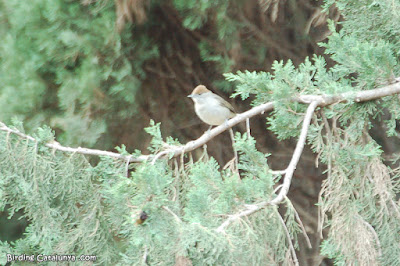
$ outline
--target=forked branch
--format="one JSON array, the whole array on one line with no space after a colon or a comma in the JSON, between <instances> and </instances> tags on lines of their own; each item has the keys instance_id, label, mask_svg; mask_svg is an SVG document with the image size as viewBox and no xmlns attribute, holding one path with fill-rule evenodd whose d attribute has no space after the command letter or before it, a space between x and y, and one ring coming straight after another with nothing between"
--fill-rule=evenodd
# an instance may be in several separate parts
<instances>
[{"instance_id":1,"label":"forked branch","mask_svg":"<svg viewBox=\"0 0 400 266\"><path fill-rule=\"evenodd\" d=\"M318 106L323 107L338 102L343 102L349 100L353 100L356 102L363 102L373 100L392 95L399 94L400 92L400 79L396 77L396 83L394 83L384 87L371 90L355 92L349 92L336 95L303 95L291 100L303 103L311 103L308 108L305 118L304 118L302 130L293 155L288 167L282 171L285 175L284 180L279 193L275 198L269 201L264 201L257 204L246 205L246 209L237 213L232 215L215 230L218 232L222 232L233 222L241 218L252 214L268 206L279 204L286 196L288 192L293 174L296 167L305 144L307 134L313 113Z\"/></svg>"},{"instance_id":2,"label":"forked branch","mask_svg":"<svg viewBox=\"0 0 400 266\"><path fill-rule=\"evenodd\" d=\"M276 197L270 201L265 201L255 205L247 205L247 209L231 216L222 224L217 228L217 232L223 232L227 226L229 226L232 222L241 218L242 217L250 215L269 205L278 205L286 196L289 190L293 174L296 168L297 164L299 160L305 144L309 126L313 115L315 110L319 103L318 101L313 101L308 107L303 123L301 133L291 160L285 172L284 180L282 185L280 191Z\"/></svg>"}]
</instances>

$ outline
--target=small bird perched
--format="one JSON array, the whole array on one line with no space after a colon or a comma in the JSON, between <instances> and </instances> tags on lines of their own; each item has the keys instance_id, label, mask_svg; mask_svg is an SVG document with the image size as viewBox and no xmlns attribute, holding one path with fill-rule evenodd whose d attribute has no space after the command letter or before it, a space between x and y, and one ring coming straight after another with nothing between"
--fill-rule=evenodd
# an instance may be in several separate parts
<instances>
[{"instance_id":1,"label":"small bird perched","mask_svg":"<svg viewBox=\"0 0 400 266\"><path fill-rule=\"evenodd\" d=\"M194 102L195 107L195 111L198 117L204 122L212 126L216 126L220 125L229 119L235 116L236 114L233 107L226 101L221 97L207 89L204 85L198 85L192 92L192 94L188 95Z\"/></svg>"}]
</instances>

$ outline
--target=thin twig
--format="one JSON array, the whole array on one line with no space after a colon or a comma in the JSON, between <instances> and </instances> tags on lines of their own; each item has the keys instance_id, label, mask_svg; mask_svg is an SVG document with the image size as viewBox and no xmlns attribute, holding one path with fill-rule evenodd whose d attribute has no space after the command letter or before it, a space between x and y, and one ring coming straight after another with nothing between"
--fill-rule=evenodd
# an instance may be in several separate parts
<instances>
[{"instance_id":1,"label":"thin twig","mask_svg":"<svg viewBox=\"0 0 400 266\"><path fill-rule=\"evenodd\" d=\"M296 219L303 233L304 238L305 237L308 247L308 248L312 249L312 245L310 240L305 229L303 224L298 213L293 204L288 200L287 202L290 203L293 209L295 216Z\"/></svg>"},{"instance_id":2,"label":"thin twig","mask_svg":"<svg viewBox=\"0 0 400 266\"><path fill-rule=\"evenodd\" d=\"M282 175L286 173L286 170L270 170L270 172L274 175Z\"/></svg>"},{"instance_id":3,"label":"thin twig","mask_svg":"<svg viewBox=\"0 0 400 266\"><path fill-rule=\"evenodd\" d=\"M171 200L174 202L177 200L179 192L179 173L180 171L178 163L176 157L173 161L174 165L174 171L175 171L174 175L175 177L173 183L175 184L172 186L173 190L173 196Z\"/></svg>"},{"instance_id":4,"label":"thin twig","mask_svg":"<svg viewBox=\"0 0 400 266\"><path fill-rule=\"evenodd\" d=\"M246 130L248 139L250 139L251 135L250 124L250 120L248 117L246 120Z\"/></svg>"},{"instance_id":5,"label":"thin twig","mask_svg":"<svg viewBox=\"0 0 400 266\"><path fill-rule=\"evenodd\" d=\"M357 217L368 229L372 234L375 239L376 244L378 249L378 256L381 257L382 255L382 251L381 246L378 235L377 234L375 230L371 224L370 224L366 221L359 215L357 215Z\"/></svg>"},{"instance_id":6,"label":"thin twig","mask_svg":"<svg viewBox=\"0 0 400 266\"><path fill-rule=\"evenodd\" d=\"M281 184L277 186L274 190L272 194L274 194L279 190L281 189L282 185L283 184Z\"/></svg>"},{"instance_id":7,"label":"thin twig","mask_svg":"<svg viewBox=\"0 0 400 266\"><path fill-rule=\"evenodd\" d=\"M143 262L146 266L147 264L148 249L147 246L143 247L145 248L143 256Z\"/></svg>"},{"instance_id":8,"label":"thin twig","mask_svg":"<svg viewBox=\"0 0 400 266\"><path fill-rule=\"evenodd\" d=\"M125 171L126 173L126 177L129 178L129 165L130 159L132 156L133 155L129 155L127 160L126 161Z\"/></svg>"},{"instance_id":9,"label":"thin twig","mask_svg":"<svg viewBox=\"0 0 400 266\"><path fill-rule=\"evenodd\" d=\"M291 239L290 234L283 219L278 211L276 210L277 215L279 219L286 234L287 239L289 246L289 248L291 252L294 264L297 265L299 265L299 262Z\"/></svg>"},{"instance_id":10,"label":"thin twig","mask_svg":"<svg viewBox=\"0 0 400 266\"><path fill-rule=\"evenodd\" d=\"M157 154L156 154L152 160L151 164L154 165L157 160L162 157L169 154L170 152L170 150L166 150L161 152ZM184 153L183 151L182 154Z\"/></svg>"},{"instance_id":11,"label":"thin twig","mask_svg":"<svg viewBox=\"0 0 400 266\"><path fill-rule=\"evenodd\" d=\"M235 161L234 164L235 171L239 172L238 171L238 156L237 151L235 147L234 133L233 132L232 128L230 128L229 131L232 143L232 146L234 154Z\"/></svg>"},{"instance_id":12,"label":"thin twig","mask_svg":"<svg viewBox=\"0 0 400 266\"><path fill-rule=\"evenodd\" d=\"M398 207L394 201L392 200L394 199L390 199L390 202L392 206L394 211L395 211L396 214L398 219L400 220L400 213L398 209Z\"/></svg>"},{"instance_id":13,"label":"thin twig","mask_svg":"<svg viewBox=\"0 0 400 266\"><path fill-rule=\"evenodd\" d=\"M162 208L173 216L178 223L181 223L182 221L179 217L166 206L162 206Z\"/></svg>"},{"instance_id":14,"label":"thin twig","mask_svg":"<svg viewBox=\"0 0 400 266\"><path fill-rule=\"evenodd\" d=\"M236 214L230 215L228 219L223 222L216 230L219 234L220 233L224 232L225 228L230 225L233 221L240 219L242 217L248 216L260 210L269 204L269 202L265 201L259 204L253 204L255 205L250 204L246 205L246 209Z\"/></svg>"}]
</instances>

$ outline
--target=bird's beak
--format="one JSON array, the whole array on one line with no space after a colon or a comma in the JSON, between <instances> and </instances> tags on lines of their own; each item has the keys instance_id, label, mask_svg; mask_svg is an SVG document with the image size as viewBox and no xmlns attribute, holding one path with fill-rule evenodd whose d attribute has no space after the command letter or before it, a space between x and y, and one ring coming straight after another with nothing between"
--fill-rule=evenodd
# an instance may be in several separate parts
<instances>
[{"instance_id":1,"label":"bird's beak","mask_svg":"<svg viewBox=\"0 0 400 266\"><path fill-rule=\"evenodd\" d=\"M193 95L191 94L186 97L193 98Z\"/></svg>"}]
</instances>

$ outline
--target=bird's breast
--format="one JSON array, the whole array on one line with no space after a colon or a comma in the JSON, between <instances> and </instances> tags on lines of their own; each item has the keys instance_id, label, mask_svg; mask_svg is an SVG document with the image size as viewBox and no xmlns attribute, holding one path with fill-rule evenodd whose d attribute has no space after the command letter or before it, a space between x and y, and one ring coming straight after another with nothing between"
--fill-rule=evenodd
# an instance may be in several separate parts
<instances>
[{"instance_id":1,"label":"bird's breast","mask_svg":"<svg viewBox=\"0 0 400 266\"><path fill-rule=\"evenodd\" d=\"M226 121L228 119L232 118L234 115L229 109L225 107L220 105L219 102L209 102L211 103L204 104L196 103L195 105L195 109L196 113L201 120L206 123L210 125L220 125Z\"/></svg>"}]
</instances>

